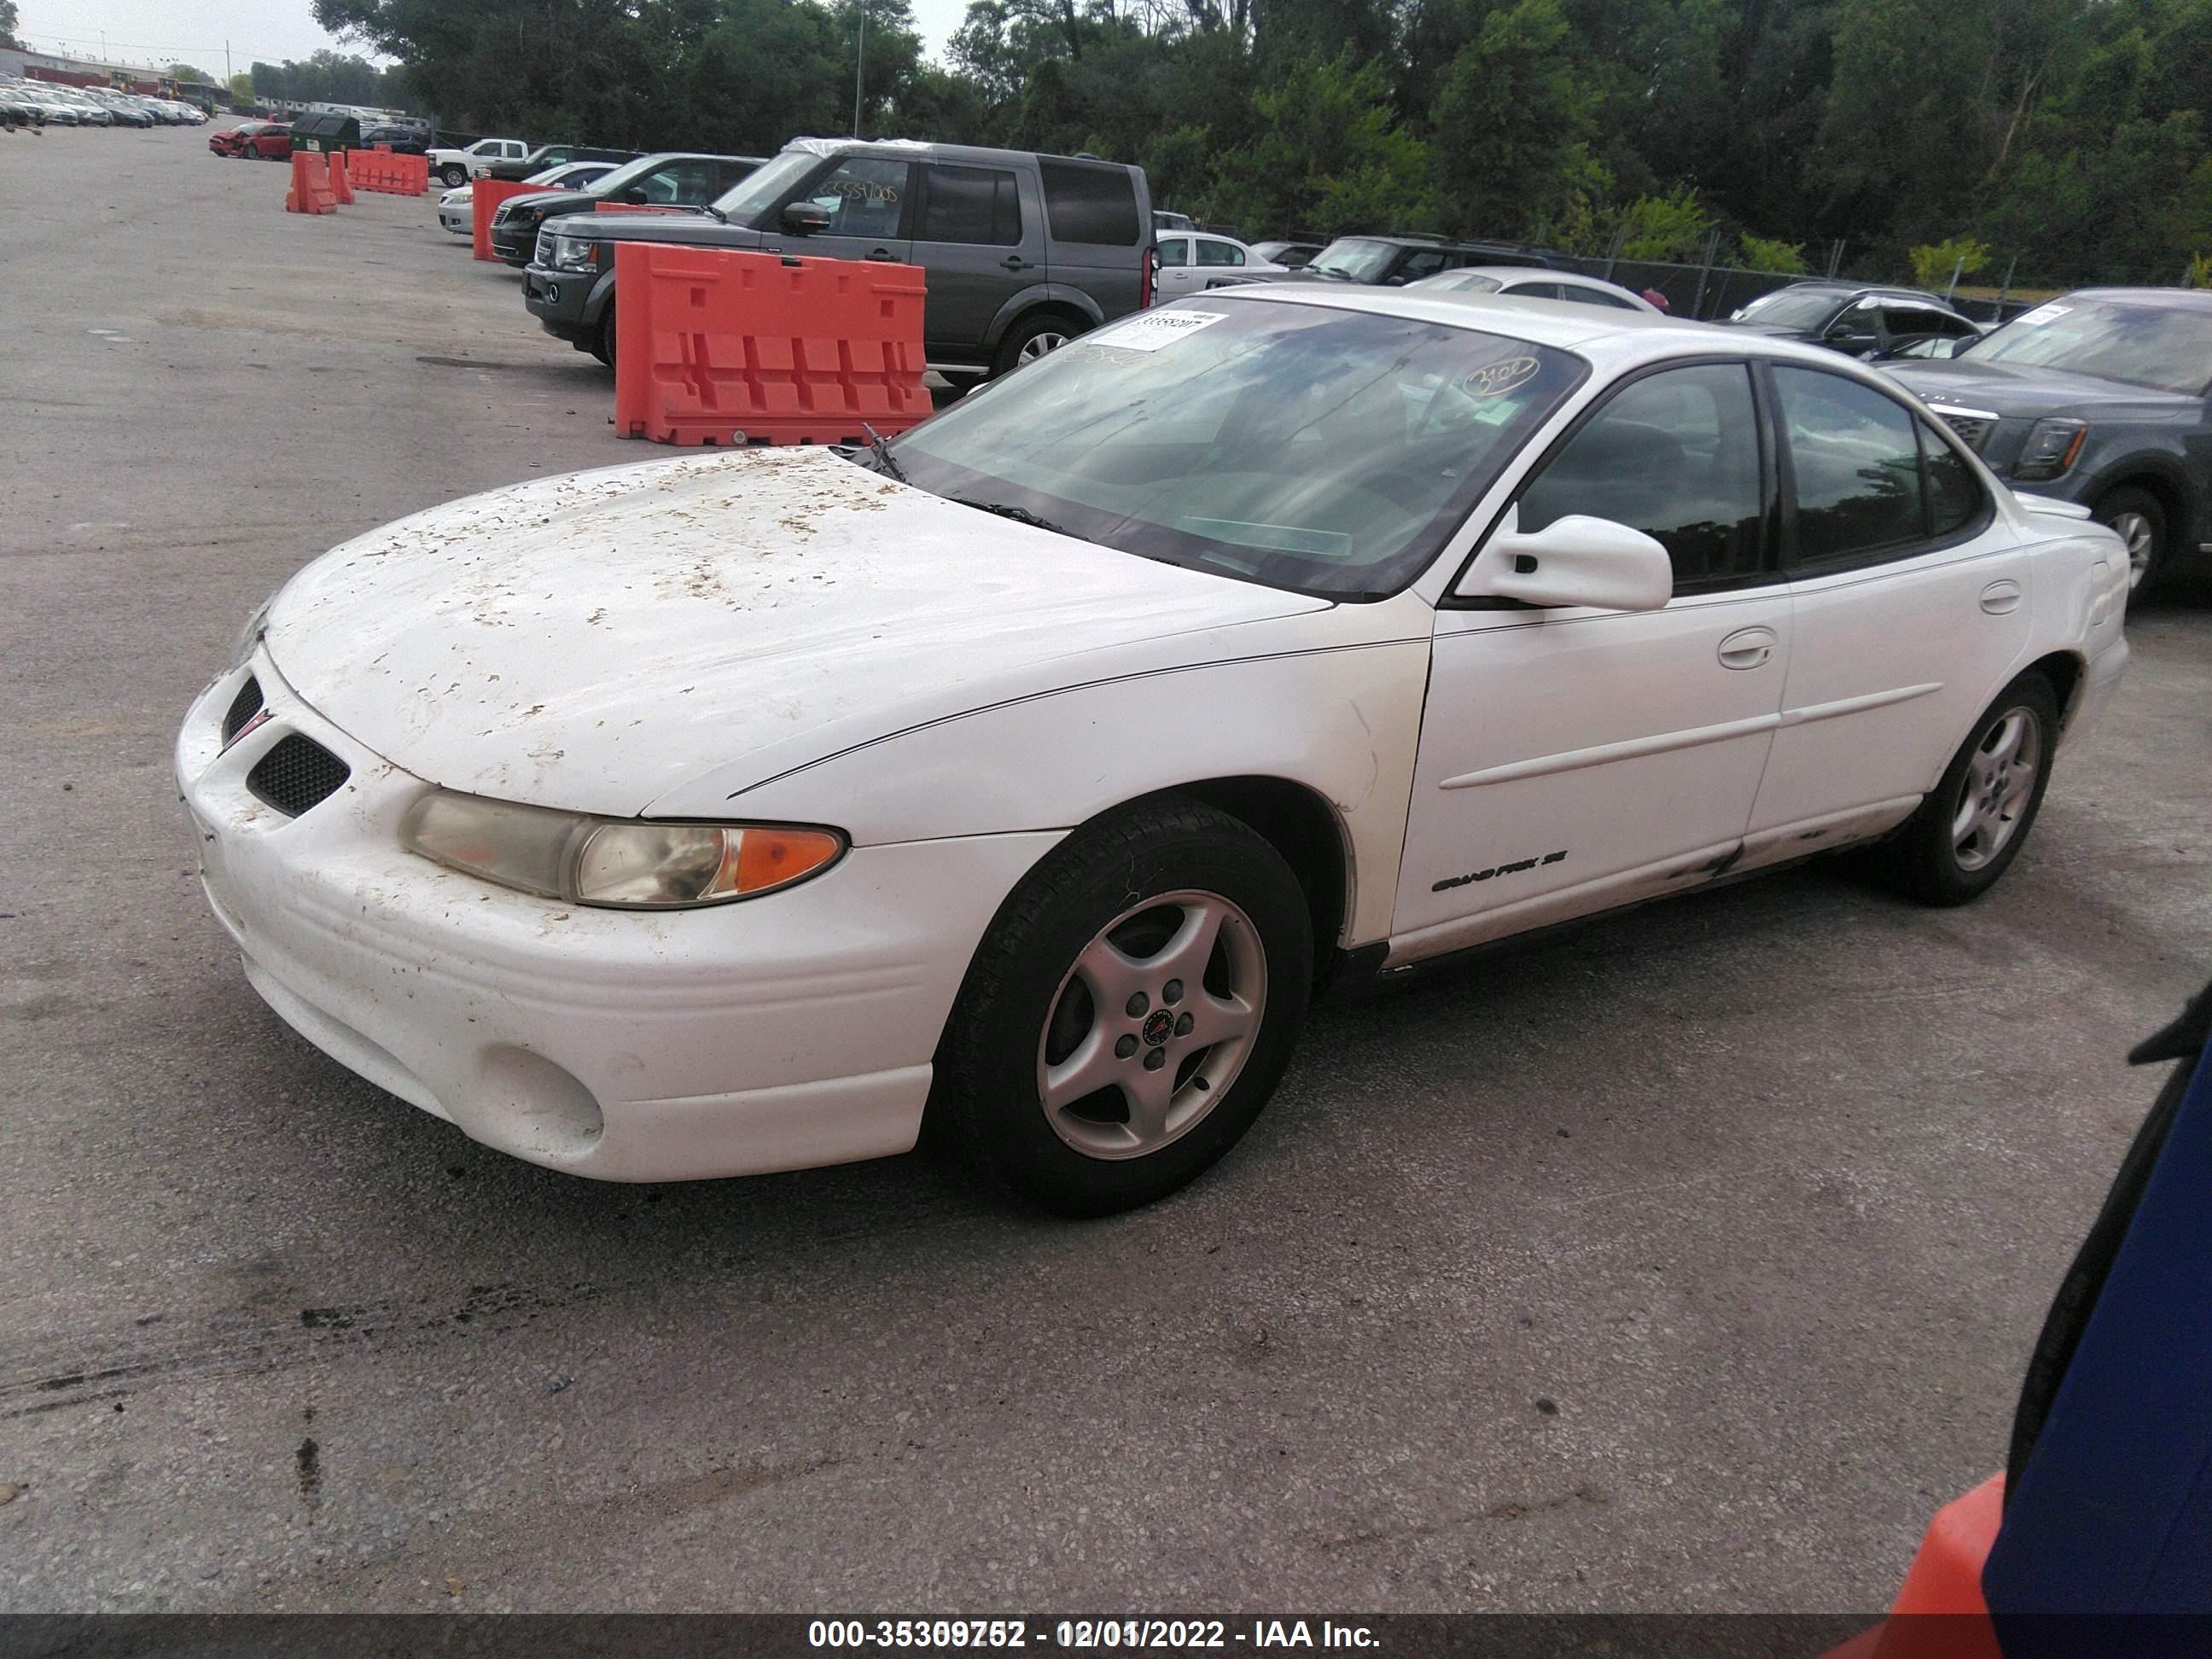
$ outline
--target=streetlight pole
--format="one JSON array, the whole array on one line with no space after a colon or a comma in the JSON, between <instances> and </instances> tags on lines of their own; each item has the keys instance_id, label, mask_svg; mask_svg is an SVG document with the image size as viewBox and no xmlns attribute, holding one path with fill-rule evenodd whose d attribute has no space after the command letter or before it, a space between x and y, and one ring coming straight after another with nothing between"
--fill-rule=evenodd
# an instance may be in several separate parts
<instances>
[{"instance_id":1,"label":"streetlight pole","mask_svg":"<svg viewBox=\"0 0 2212 1659\"><path fill-rule=\"evenodd\" d=\"M858 23L856 40L856 62L853 137L859 139L861 131L862 91L865 59L865 38L866 11L866 0L856 0Z\"/></svg>"}]
</instances>

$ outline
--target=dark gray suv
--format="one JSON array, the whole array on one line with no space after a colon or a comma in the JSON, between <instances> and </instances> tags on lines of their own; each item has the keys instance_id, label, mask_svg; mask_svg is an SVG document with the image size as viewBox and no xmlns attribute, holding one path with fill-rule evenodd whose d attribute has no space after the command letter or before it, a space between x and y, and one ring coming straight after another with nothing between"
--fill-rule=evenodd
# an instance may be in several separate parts
<instances>
[{"instance_id":1,"label":"dark gray suv","mask_svg":"<svg viewBox=\"0 0 2212 1659\"><path fill-rule=\"evenodd\" d=\"M2183 289L2102 289L2078 290L2024 314L1946 360L1883 364L1960 434L1997 475L2018 489L2082 503L2128 543L2132 585L2140 593L2165 575L2212 554L2212 293Z\"/></svg>"},{"instance_id":2,"label":"dark gray suv","mask_svg":"<svg viewBox=\"0 0 2212 1659\"><path fill-rule=\"evenodd\" d=\"M926 269L925 353L932 366L965 374L1000 374L1089 329L1149 304L1152 276L1149 188L1141 168L1081 157L908 142L799 139L696 216L578 216L547 221L526 273L525 301L548 331L611 362L614 352L614 243L647 241L915 264Z\"/></svg>"}]
</instances>

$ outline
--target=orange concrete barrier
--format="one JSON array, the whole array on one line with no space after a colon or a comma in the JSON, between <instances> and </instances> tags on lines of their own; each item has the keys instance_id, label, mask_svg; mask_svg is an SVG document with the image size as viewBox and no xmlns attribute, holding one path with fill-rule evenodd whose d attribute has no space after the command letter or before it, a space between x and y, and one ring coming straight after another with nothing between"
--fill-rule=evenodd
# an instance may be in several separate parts
<instances>
[{"instance_id":1,"label":"orange concrete barrier","mask_svg":"<svg viewBox=\"0 0 2212 1659\"><path fill-rule=\"evenodd\" d=\"M520 182L477 178L471 185L474 258L484 261L497 261L498 256L491 244L489 231L492 216L500 204L513 197L532 192L542 187Z\"/></svg>"},{"instance_id":2,"label":"orange concrete barrier","mask_svg":"<svg viewBox=\"0 0 2212 1659\"><path fill-rule=\"evenodd\" d=\"M616 425L618 435L672 444L836 443L865 441L864 422L887 436L917 424L933 411L922 380L925 273L913 265L738 252L644 242L619 242L616 250Z\"/></svg>"},{"instance_id":3,"label":"orange concrete barrier","mask_svg":"<svg viewBox=\"0 0 2212 1659\"><path fill-rule=\"evenodd\" d=\"M1981 1574L2002 1523L2004 1477L1999 1474L1937 1511L1929 1526L1886 1621L1827 1654L1824 1659L2001 1659L2001 1652L1981 1588Z\"/></svg>"},{"instance_id":4,"label":"orange concrete barrier","mask_svg":"<svg viewBox=\"0 0 2212 1659\"><path fill-rule=\"evenodd\" d=\"M398 164L398 193L420 196L428 191L428 164L426 155L396 155L394 159Z\"/></svg>"},{"instance_id":5,"label":"orange concrete barrier","mask_svg":"<svg viewBox=\"0 0 2212 1659\"><path fill-rule=\"evenodd\" d=\"M323 214L334 212L337 205L325 157L320 153L302 151L292 155L292 185L285 198L285 211L303 214Z\"/></svg>"},{"instance_id":6,"label":"orange concrete barrier","mask_svg":"<svg viewBox=\"0 0 2212 1659\"><path fill-rule=\"evenodd\" d=\"M328 159L329 179L336 204L343 205L353 205L356 199L351 187L345 153L341 150L330 153Z\"/></svg>"}]
</instances>

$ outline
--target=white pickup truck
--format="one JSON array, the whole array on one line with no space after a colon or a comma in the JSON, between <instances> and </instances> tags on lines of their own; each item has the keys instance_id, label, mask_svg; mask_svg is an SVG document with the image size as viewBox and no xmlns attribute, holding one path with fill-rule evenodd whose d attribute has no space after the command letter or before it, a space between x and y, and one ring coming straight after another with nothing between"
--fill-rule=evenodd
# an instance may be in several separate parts
<instances>
[{"instance_id":1,"label":"white pickup truck","mask_svg":"<svg viewBox=\"0 0 2212 1659\"><path fill-rule=\"evenodd\" d=\"M434 148L426 152L430 173L449 186L457 186L483 173L495 162L522 160L532 152L530 145L520 139L485 137L464 149Z\"/></svg>"}]
</instances>

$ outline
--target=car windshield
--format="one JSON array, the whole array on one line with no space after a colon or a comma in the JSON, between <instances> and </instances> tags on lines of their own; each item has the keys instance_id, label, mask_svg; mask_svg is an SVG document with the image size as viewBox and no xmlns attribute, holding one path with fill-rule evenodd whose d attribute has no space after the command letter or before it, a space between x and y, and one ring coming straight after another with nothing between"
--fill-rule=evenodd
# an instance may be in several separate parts
<instances>
[{"instance_id":1,"label":"car windshield","mask_svg":"<svg viewBox=\"0 0 2212 1659\"><path fill-rule=\"evenodd\" d=\"M1372 283L1381 276L1397 252L1395 244L1361 238L1341 238L1333 242L1308 264L1307 270L1340 276L1355 283Z\"/></svg>"},{"instance_id":2,"label":"car windshield","mask_svg":"<svg viewBox=\"0 0 2212 1659\"><path fill-rule=\"evenodd\" d=\"M2204 393L2212 372L2212 312L2134 303L2117 303L2072 297L2038 307L1958 351L1957 358L2053 368L2093 375L2145 387L2192 395Z\"/></svg>"},{"instance_id":3,"label":"car windshield","mask_svg":"<svg viewBox=\"0 0 2212 1659\"><path fill-rule=\"evenodd\" d=\"M712 204L714 211L733 224L754 226L756 221L817 167L823 158L811 150L785 150L756 169Z\"/></svg>"},{"instance_id":4,"label":"car windshield","mask_svg":"<svg viewBox=\"0 0 2212 1659\"><path fill-rule=\"evenodd\" d=\"M1784 327L1808 328L1817 326L1836 309L1843 295L1833 289L1785 288L1752 301L1735 313L1740 319Z\"/></svg>"},{"instance_id":5,"label":"car windshield","mask_svg":"<svg viewBox=\"0 0 2212 1659\"><path fill-rule=\"evenodd\" d=\"M1333 307L1239 299L1226 293L1129 316L1084 337L961 402L895 441L890 451L910 483L949 498L1032 516L1073 535L1133 554L1296 591L1354 600L1388 596L1418 575L1510 457L1587 372L1581 358L1499 335Z\"/></svg>"},{"instance_id":6,"label":"car windshield","mask_svg":"<svg viewBox=\"0 0 2212 1659\"><path fill-rule=\"evenodd\" d=\"M586 193L599 196L610 194L665 163L668 158L665 155L656 154L639 157L601 175L580 187Z\"/></svg>"},{"instance_id":7,"label":"car windshield","mask_svg":"<svg viewBox=\"0 0 2212 1659\"><path fill-rule=\"evenodd\" d=\"M1504 286L1497 277L1472 273L1454 271L1440 273L1419 279L1407 285L1411 289L1449 290L1476 292L1497 292Z\"/></svg>"}]
</instances>

